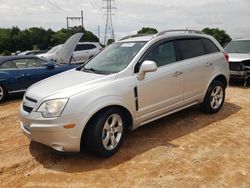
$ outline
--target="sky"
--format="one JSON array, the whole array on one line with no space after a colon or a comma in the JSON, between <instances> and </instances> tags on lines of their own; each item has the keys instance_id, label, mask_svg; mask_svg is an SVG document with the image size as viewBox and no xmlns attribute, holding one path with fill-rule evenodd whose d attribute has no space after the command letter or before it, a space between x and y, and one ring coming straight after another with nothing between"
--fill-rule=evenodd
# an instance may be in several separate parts
<instances>
[{"instance_id":1,"label":"sky","mask_svg":"<svg viewBox=\"0 0 250 188\"><path fill-rule=\"evenodd\" d=\"M118 9L114 9L113 24L114 22L115 38L118 39L129 34L134 34L143 27L151 27L155 28L159 31L169 29L196 29L201 30L206 27L225 29L233 38L239 38L250 37L250 0L174 0L114 0L114 6ZM101 8L106 4L101 0L15 0L0 0L0 28L9 28L13 26L17 26L22 29L33 27L39 27L50 28L56 31L66 27L66 16L79 16L82 9L84 13L84 27L96 34L98 26L100 26L101 39L104 35L105 23L105 11ZM79 24L76 22L72 22L71 26Z\"/></svg>"}]
</instances>

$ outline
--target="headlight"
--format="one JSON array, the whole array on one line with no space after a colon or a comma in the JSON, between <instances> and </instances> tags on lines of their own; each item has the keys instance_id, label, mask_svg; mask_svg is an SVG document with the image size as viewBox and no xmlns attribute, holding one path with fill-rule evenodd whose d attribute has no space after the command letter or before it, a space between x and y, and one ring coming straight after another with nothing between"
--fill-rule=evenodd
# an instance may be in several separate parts
<instances>
[{"instance_id":1,"label":"headlight","mask_svg":"<svg viewBox=\"0 0 250 188\"><path fill-rule=\"evenodd\" d=\"M38 109L37 112L41 112L43 117L48 118L59 117L64 109L68 101L68 99L56 99L52 100L49 100L42 103Z\"/></svg>"}]
</instances>

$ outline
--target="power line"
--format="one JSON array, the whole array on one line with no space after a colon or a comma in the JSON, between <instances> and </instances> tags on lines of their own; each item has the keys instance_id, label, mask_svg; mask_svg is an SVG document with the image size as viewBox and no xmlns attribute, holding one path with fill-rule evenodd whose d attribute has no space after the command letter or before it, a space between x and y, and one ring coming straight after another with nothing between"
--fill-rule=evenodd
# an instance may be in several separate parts
<instances>
[{"instance_id":1,"label":"power line","mask_svg":"<svg viewBox=\"0 0 250 188\"><path fill-rule=\"evenodd\" d=\"M101 8L105 9L105 14L103 15L106 15L105 33L104 36L104 44L106 44L109 38L110 39L115 40L113 24L112 19L113 14L113 10L117 8L112 5L112 3L115 1L113 0L103 0L105 4L107 5Z\"/></svg>"},{"instance_id":2,"label":"power line","mask_svg":"<svg viewBox=\"0 0 250 188\"><path fill-rule=\"evenodd\" d=\"M84 32L83 17L83 11L81 11L81 16L79 17L66 17L67 25L67 29L71 29L74 27L70 26L69 21L76 21L74 20L79 21L80 21L82 29L82 32Z\"/></svg>"}]
</instances>

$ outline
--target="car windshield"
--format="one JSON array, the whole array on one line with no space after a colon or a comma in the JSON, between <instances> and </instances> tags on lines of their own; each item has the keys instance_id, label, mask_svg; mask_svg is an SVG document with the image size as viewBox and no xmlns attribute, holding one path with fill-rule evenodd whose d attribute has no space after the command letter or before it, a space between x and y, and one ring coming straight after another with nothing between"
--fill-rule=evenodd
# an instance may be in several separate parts
<instances>
[{"instance_id":1,"label":"car windshield","mask_svg":"<svg viewBox=\"0 0 250 188\"><path fill-rule=\"evenodd\" d=\"M238 41L233 41L228 44L225 48L225 51L229 53L250 53L250 40L242 40Z\"/></svg>"},{"instance_id":2,"label":"car windshield","mask_svg":"<svg viewBox=\"0 0 250 188\"><path fill-rule=\"evenodd\" d=\"M46 53L51 54L57 51L61 48L62 45L60 45L62 44L58 45L50 49L50 50Z\"/></svg>"},{"instance_id":3,"label":"car windshield","mask_svg":"<svg viewBox=\"0 0 250 188\"><path fill-rule=\"evenodd\" d=\"M135 56L144 45L147 42L118 42L120 43L115 43L109 46L86 64L85 65L82 69L84 71L89 71L103 74L107 74L116 73L121 71L126 68Z\"/></svg>"}]
</instances>

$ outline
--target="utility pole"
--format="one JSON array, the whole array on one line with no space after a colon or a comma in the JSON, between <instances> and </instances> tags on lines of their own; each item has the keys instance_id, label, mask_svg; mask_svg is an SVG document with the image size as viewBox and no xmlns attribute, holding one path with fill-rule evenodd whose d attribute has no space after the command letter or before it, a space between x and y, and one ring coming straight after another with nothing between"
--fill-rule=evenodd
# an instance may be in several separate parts
<instances>
[{"instance_id":1,"label":"utility pole","mask_svg":"<svg viewBox=\"0 0 250 188\"><path fill-rule=\"evenodd\" d=\"M104 44L107 44L108 40L109 39L115 40L113 24L112 19L113 14L113 10L117 8L112 5L112 3L115 1L113 0L103 0L106 4L107 5L102 8L106 10L104 11L106 11L104 15L106 15L105 33L104 36ZM110 38L108 38L109 36Z\"/></svg>"},{"instance_id":2,"label":"utility pole","mask_svg":"<svg viewBox=\"0 0 250 188\"><path fill-rule=\"evenodd\" d=\"M67 25L67 29L72 29L73 27L69 25L69 21L73 21L76 20L81 22L82 33L83 32L84 32L83 17L83 12L81 9L81 16L79 17L66 17Z\"/></svg>"},{"instance_id":3,"label":"utility pole","mask_svg":"<svg viewBox=\"0 0 250 188\"><path fill-rule=\"evenodd\" d=\"M98 34L99 43L100 41L100 26L98 25L97 36Z\"/></svg>"}]
</instances>

